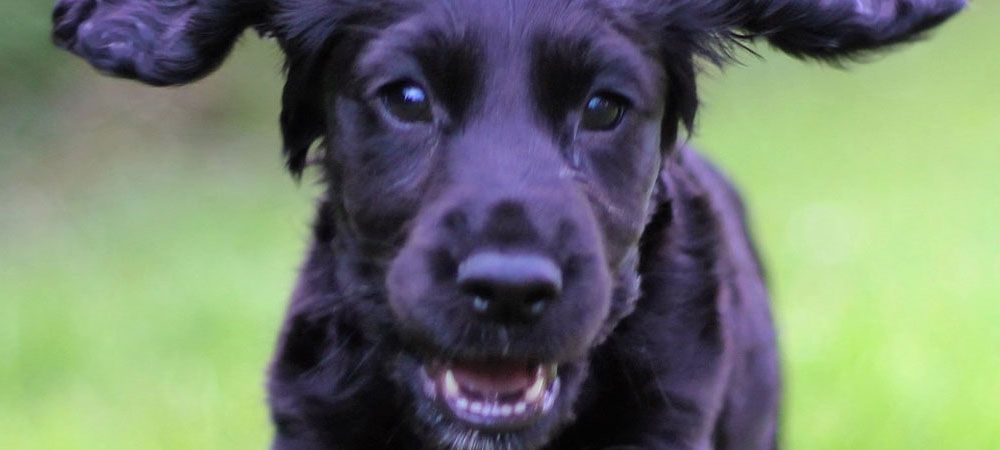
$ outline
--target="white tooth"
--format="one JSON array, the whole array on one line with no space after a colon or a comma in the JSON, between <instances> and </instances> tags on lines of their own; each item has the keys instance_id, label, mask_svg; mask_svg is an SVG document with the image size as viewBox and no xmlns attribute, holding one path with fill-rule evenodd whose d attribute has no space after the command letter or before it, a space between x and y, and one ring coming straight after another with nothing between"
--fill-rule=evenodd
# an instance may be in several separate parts
<instances>
[{"instance_id":1,"label":"white tooth","mask_svg":"<svg viewBox=\"0 0 1000 450\"><path fill-rule=\"evenodd\" d=\"M559 379L556 379L552 387L551 391L546 393L542 408L543 411L546 412L550 410L554 404L559 391L560 387Z\"/></svg>"},{"instance_id":2,"label":"white tooth","mask_svg":"<svg viewBox=\"0 0 1000 450\"><path fill-rule=\"evenodd\" d=\"M527 404L523 401L517 403L514 407L514 413L519 415L524 413L525 412L527 408Z\"/></svg>"},{"instance_id":3,"label":"white tooth","mask_svg":"<svg viewBox=\"0 0 1000 450\"><path fill-rule=\"evenodd\" d=\"M480 402L472 402L469 408L471 412L479 414L480 413L484 413L484 405Z\"/></svg>"},{"instance_id":4,"label":"white tooth","mask_svg":"<svg viewBox=\"0 0 1000 450\"><path fill-rule=\"evenodd\" d=\"M460 409L467 410L469 407L469 402L466 398L462 397L459 397L457 401L457 405Z\"/></svg>"},{"instance_id":5,"label":"white tooth","mask_svg":"<svg viewBox=\"0 0 1000 450\"><path fill-rule=\"evenodd\" d=\"M500 410L500 414L504 416L510 416L513 410L512 406L507 405L503 405Z\"/></svg>"},{"instance_id":6,"label":"white tooth","mask_svg":"<svg viewBox=\"0 0 1000 450\"><path fill-rule=\"evenodd\" d=\"M544 412L550 410L553 405L555 400L555 396L553 395L546 395L542 408Z\"/></svg>"},{"instance_id":7,"label":"white tooth","mask_svg":"<svg viewBox=\"0 0 1000 450\"><path fill-rule=\"evenodd\" d=\"M546 378L543 375L541 368L536 375L535 383L528 389L524 395L525 400L530 403L534 403L538 401L541 397L544 391Z\"/></svg>"},{"instance_id":8,"label":"white tooth","mask_svg":"<svg viewBox=\"0 0 1000 450\"><path fill-rule=\"evenodd\" d=\"M445 392L447 396L451 397L455 397L459 395L459 386L452 371L453 370L448 369L445 374Z\"/></svg>"}]
</instances>

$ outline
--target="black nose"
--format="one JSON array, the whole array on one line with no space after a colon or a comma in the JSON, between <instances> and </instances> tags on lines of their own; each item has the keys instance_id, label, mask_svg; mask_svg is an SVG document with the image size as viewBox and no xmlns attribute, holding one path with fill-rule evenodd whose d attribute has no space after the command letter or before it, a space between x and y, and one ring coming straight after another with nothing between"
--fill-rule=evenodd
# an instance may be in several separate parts
<instances>
[{"instance_id":1,"label":"black nose","mask_svg":"<svg viewBox=\"0 0 1000 450\"><path fill-rule=\"evenodd\" d=\"M473 307L478 314L490 319L500 321L525 321L539 316L544 310L547 303L558 297L562 287L562 273L556 264L550 259L542 256L529 254L512 254L493 252L481 252L469 257L459 265L457 281L461 289L472 297Z\"/></svg>"}]
</instances>

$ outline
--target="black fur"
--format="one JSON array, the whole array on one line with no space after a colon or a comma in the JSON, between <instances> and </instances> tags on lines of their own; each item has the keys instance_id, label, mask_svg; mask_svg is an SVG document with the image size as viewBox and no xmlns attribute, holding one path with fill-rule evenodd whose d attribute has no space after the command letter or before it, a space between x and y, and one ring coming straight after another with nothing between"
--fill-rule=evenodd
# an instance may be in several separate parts
<instances>
[{"instance_id":1,"label":"black fur","mask_svg":"<svg viewBox=\"0 0 1000 450\"><path fill-rule=\"evenodd\" d=\"M692 128L698 103L695 81L699 62L721 64L731 59L732 50L759 38L794 56L835 62L913 39L961 9L961 0L60 0L54 14L54 41L108 73L156 85L184 84L206 75L219 65L245 27L275 38L288 56L281 124L288 167L297 176L315 159L328 189L319 204L312 242L291 302L270 373L269 396L276 429L275 449L401 450L438 448L479 450L590 449L772 449L778 446L779 367L762 268L749 237L740 197L723 176L689 147L675 145L681 127ZM450 413L424 389L427 366L445 361L496 365L514 361L557 363L561 389L548 412L514 429L480 428ZM530 254L550 262L562 278L534 317L485 317L473 309L469 290L458 281L461 265L482 252ZM408 123L390 108L391 92L402 83L417 87L430 99L422 120ZM605 129L584 128L584 104L597 97L614 99L624 112Z\"/></svg>"}]
</instances>

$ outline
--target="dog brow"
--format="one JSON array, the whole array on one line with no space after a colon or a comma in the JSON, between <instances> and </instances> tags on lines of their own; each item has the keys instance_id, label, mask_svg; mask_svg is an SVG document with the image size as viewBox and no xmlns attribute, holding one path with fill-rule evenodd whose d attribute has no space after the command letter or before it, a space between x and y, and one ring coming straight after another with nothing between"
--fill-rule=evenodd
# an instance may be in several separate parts
<instances>
[{"instance_id":1,"label":"dog brow","mask_svg":"<svg viewBox=\"0 0 1000 450\"><path fill-rule=\"evenodd\" d=\"M439 98L449 106L456 117L461 117L469 106L475 91L482 83L482 69L484 49L478 35L471 32L458 33L439 30L432 30L412 44L411 51Z\"/></svg>"},{"instance_id":2,"label":"dog brow","mask_svg":"<svg viewBox=\"0 0 1000 450\"><path fill-rule=\"evenodd\" d=\"M539 32L532 48L532 65L534 89L546 116L557 117L572 105L579 102L593 89L601 84L611 85L619 93L626 96L642 109L650 99L657 98L657 73L652 65L646 62L642 53L636 46L630 46L627 39L623 37L596 36L592 33L555 34L550 32Z\"/></svg>"},{"instance_id":3,"label":"dog brow","mask_svg":"<svg viewBox=\"0 0 1000 450\"><path fill-rule=\"evenodd\" d=\"M412 22L399 27L383 30L377 38L373 40L359 60L356 71L359 81L363 84L392 81L399 78L414 78L427 83L438 99L446 105L454 117L461 118L472 102L475 91L482 85L483 46L477 33L452 29L432 22Z\"/></svg>"}]
</instances>

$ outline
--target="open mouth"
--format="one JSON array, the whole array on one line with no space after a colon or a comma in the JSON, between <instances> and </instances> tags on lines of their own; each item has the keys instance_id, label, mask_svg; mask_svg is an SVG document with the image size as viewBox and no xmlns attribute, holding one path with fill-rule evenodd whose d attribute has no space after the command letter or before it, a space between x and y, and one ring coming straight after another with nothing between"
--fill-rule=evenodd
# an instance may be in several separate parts
<instances>
[{"instance_id":1,"label":"open mouth","mask_svg":"<svg viewBox=\"0 0 1000 450\"><path fill-rule=\"evenodd\" d=\"M457 419L482 429L491 430L508 430L526 427L534 423L551 409L559 393L558 365L554 364L535 364L523 362L463 362L454 361L446 363L436 363L423 366L425 394L439 403Z\"/></svg>"}]
</instances>

